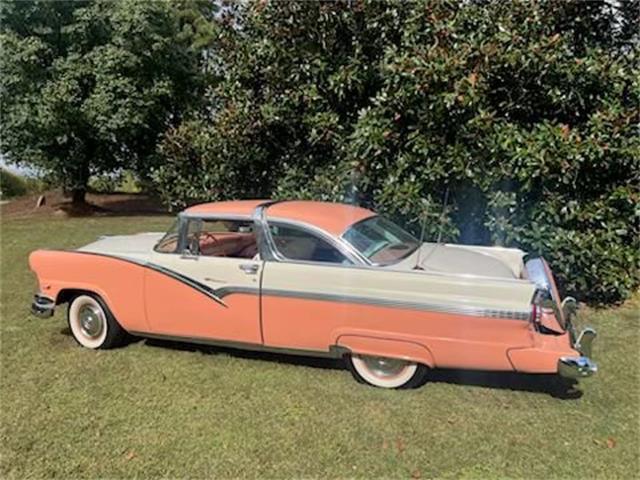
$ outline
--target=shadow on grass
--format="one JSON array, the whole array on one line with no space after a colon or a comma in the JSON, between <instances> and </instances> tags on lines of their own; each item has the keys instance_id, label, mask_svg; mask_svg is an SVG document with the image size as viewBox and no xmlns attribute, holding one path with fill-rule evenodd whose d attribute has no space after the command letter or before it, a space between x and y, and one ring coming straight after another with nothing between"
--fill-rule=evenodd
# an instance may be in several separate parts
<instances>
[{"instance_id":1,"label":"shadow on grass","mask_svg":"<svg viewBox=\"0 0 640 480\"><path fill-rule=\"evenodd\" d=\"M563 378L557 375L537 374L528 374L513 372L498 372L463 370L433 370L429 376L429 382L473 386L548 394L555 398L570 400L582 398L583 393L578 387L578 381Z\"/></svg>"},{"instance_id":2,"label":"shadow on grass","mask_svg":"<svg viewBox=\"0 0 640 480\"><path fill-rule=\"evenodd\" d=\"M564 379L556 375L539 375L510 372L494 372L444 369L430 371L424 383L444 383L449 384L471 386L546 394L558 399L569 400L579 399L584 393L577 388L578 384L575 380ZM340 359L309 357L280 353L244 350L233 348L208 346L174 341L151 339L145 339L145 344L152 347L173 349L182 351L195 352L208 355L223 354L238 358L274 362L285 364L303 366L320 369L347 370L345 363Z\"/></svg>"},{"instance_id":3,"label":"shadow on grass","mask_svg":"<svg viewBox=\"0 0 640 480\"><path fill-rule=\"evenodd\" d=\"M272 352L244 350L228 347L223 347L195 344L175 341L154 339L144 339L145 344L152 347L166 348L183 351L196 352L207 355L225 354L237 358L273 362L292 365L296 365L322 369L328 369L337 370L346 368L342 359L312 357Z\"/></svg>"}]
</instances>

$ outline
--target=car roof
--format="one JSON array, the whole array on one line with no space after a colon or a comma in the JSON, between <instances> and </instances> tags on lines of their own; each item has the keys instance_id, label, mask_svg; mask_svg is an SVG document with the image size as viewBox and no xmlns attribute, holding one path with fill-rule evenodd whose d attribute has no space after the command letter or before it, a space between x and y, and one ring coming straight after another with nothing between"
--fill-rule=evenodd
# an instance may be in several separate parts
<instances>
[{"instance_id":1,"label":"car roof","mask_svg":"<svg viewBox=\"0 0 640 480\"><path fill-rule=\"evenodd\" d=\"M211 215L220 214L244 216L251 216L256 207L268 201L268 200L257 200L224 201L205 203L192 206L184 210L184 213L198 215Z\"/></svg>"},{"instance_id":2,"label":"car roof","mask_svg":"<svg viewBox=\"0 0 640 480\"><path fill-rule=\"evenodd\" d=\"M274 220L278 219L296 221L310 224L334 235L339 236L351 225L364 219L377 215L372 211L356 206L338 203L302 200L282 201L268 206L266 210L266 217ZM269 201L267 200L239 200L207 203L193 206L185 210L185 213L192 214L214 215L218 214L250 216L256 207Z\"/></svg>"}]
</instances>

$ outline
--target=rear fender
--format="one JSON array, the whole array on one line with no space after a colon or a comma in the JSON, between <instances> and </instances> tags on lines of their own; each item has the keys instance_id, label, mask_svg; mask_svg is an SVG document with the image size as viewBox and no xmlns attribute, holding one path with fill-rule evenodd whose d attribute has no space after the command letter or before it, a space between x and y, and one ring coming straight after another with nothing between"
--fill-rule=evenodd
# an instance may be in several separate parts
<instances>
[{"instance_id":1,"label":"rear fender","mask_svg":"<svg viewBox=\"0 0 640 480\"><path fill-rule=\"evenodd\" d=\"M364 355L377 356L392 358L396 358L423 364L431 368L435 367L435 363L431 353L427 347L415 342L371 336L355 335L346 334L339 336L335 344L339 347L348 349L352 353Z\"/></svg>"}]
</instances>

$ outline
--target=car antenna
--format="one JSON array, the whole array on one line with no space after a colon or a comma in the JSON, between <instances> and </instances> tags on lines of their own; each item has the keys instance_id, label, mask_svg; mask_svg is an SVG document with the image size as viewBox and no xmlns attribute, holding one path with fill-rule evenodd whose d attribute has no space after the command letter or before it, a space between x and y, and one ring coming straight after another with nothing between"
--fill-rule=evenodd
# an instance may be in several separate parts
<instances>
[{"instance_id":1,"label":"car antenna","mask_svg":"<svg viewBox=\"0 0 640 480\"><path fill-rule=\"evenodd\" d=\"M421 232L418 250L418 254L416 259L416 263L413 270L424 270L420 265L421 256L423 248L424 237L426 228L426 223L428 216L428 212L430 204L426 199L422 198L421 201L423 206L422 213L423 211L422 219Z\"/></svg>"},{"instance_id":2,"label":"car antenna","mask_svg":"<svg viewBox=\"0 0 640 480\"><path fill-rule=\"evenodd\" d=\"M449 186L448 185L445 192L445 196L444 198L442 212L440 218L440 223L438 236L436 244L440 244L441 240L444 223L447 205L448 203L449 190Z\"/></svg>"}]
</instances>

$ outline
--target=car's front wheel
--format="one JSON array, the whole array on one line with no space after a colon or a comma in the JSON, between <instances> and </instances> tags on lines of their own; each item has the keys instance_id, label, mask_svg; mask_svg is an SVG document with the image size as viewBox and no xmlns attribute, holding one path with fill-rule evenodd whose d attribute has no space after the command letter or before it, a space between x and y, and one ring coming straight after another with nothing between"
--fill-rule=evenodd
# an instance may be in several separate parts
<instances>
[{"instance_id":1,"label":"car's front wheel","mask_svg":"<svg viewBox=\"0 0 640 480\"><path fill-rule=\"evenodd\" d=\"M70 302L68 310L68 323L71 331L75 339L81 346L92 349L105 349L114 347L122 344L127 334L118 323L102 300L97 296L90 294L82 294L77 296Z\"/></svg>"},{"instance_id":2,"label":"car's front wheel","mask_svg":"<svg viewBox=\"0 0 640 480\"><path fill-rule=\"evenodd\" d=\"M353 375L358 381L382 388L412 388L422 384L428 371L427 367L421 364L393 358L370 356L351 354L347 359L348 365Z\"/></svg>"}]
</instances>

